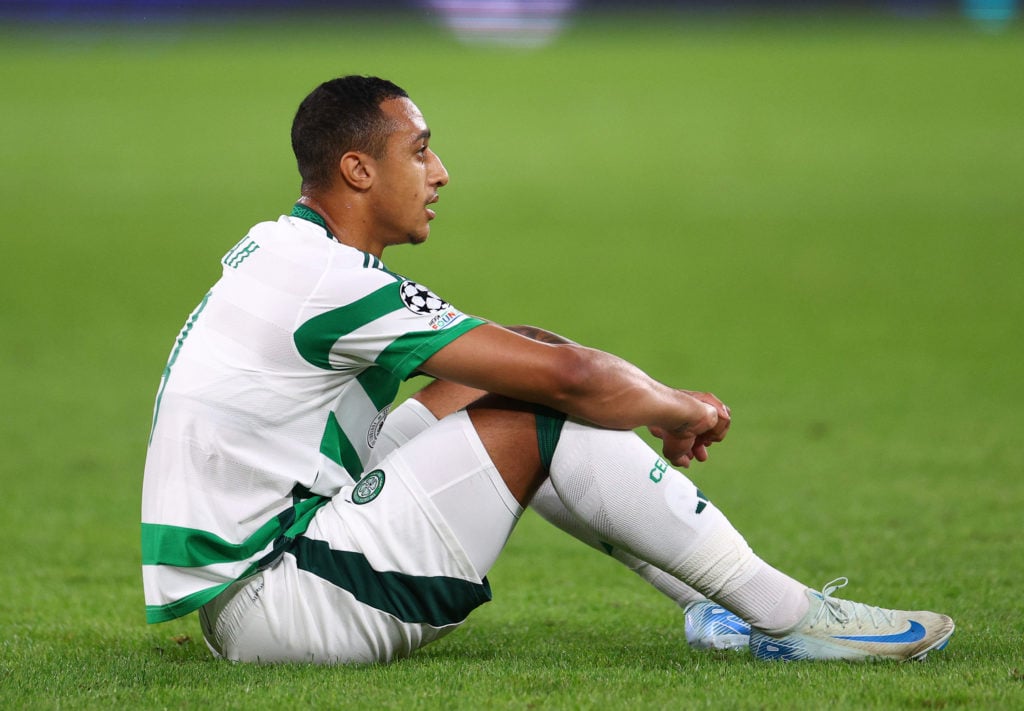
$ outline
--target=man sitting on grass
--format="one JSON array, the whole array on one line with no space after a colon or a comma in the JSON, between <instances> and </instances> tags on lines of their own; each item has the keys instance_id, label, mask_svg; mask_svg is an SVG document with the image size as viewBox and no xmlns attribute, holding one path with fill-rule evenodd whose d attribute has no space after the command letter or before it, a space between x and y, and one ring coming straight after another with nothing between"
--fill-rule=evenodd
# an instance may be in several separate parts
<instances>
[{"instance_id":1,"label":"man sitting on grass","mask_svg":"<svg viewBox=\"0 0 1024 711\"><path fill-rule=\"evenodd\" d=\"M719 510L676 467L704 460L730 427L730 410L714 395L667 387L618 357L527 327L506 328L463 313L416 282L389 271L380 259L386 246L425 242L447 172L430 146L430 129L405 91L382 79L350 76L321 84L302 103L293 122L292 141L302 181L301 196L290 215L257 225L223 257L223 274L188 319L172 350L157 394L143 489L142 540L147 619L155 623L198 611L206 640L215 653L236 661L386 662L409 654L457 627L491 595L486 577L526 505L593 547L606 550L687 609L687 637L694 646L743 646L762 659L918 659L945 645L955 628L950 618L934 613L887 610L833 598L843 578L817 592L761 561ZM399 382L420 373L436 379L391 413ZM630 431L645 426L663 443L661 457Z\"/></svg>"}]
</instances>

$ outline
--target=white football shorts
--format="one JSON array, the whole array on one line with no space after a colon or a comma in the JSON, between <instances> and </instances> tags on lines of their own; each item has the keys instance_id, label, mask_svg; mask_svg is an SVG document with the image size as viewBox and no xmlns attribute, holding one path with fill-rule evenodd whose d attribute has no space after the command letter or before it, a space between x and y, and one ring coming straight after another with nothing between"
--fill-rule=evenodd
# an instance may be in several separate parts
<instances>
[{"instance_id":1,"label":"white football shorts","mask_svg":"<svg viewBox=\"0 0 1024 711\"><path fill-rule=\"evenodd\" d=\"M270 567L235 584L199 611L206 642L216 654L238 662L381 663L401 658L457 628L472 610L492 597L485 575L503 546L522 511L497 472L465 412L457 413L431 426L383 458L353 486L345 487L315 515L306 532Z\"/></svg>"}]
</instances>

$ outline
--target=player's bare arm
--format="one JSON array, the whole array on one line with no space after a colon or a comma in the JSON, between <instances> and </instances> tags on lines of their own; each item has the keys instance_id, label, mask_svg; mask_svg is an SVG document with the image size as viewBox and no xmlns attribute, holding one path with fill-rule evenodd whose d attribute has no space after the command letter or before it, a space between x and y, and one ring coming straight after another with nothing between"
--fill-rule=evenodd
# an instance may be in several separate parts
<instances>
[{"instance_id":1,"label":"player's bare arm","mask_svg":"<svg viewBox=\"0 0 1024 711\"><path fill-rule=\"evenodd\" d=\"M713 435L701 435L695 442L693 448L693 458L699 461L707 461L707 449L713 442L722 440L731 423L731 414L729 409L721 400L711 393L697 391L685 390L683 392L716 408L719 419L719 426L712 430ZM574 342L558 334L531 325L518 325L514 326L505 326L505 328L528 338L545 343L557 345L576 345ZM654 427L650 431L660 439L664 440L673 436L671 432L666 431L660 428Z\"/></svg>"},{"instance_id":2,"label":"player's bare arm","mask_svg":"<svg viewBox=\"0 0 1024 711\"><path fill-rule=\"evenodd\" d=\"M687 466L692 458L706 459L706 445L722 439L729 424L728 414L722 405L721 417L717 408L688 393L661 384L627 361L602 351L573 344L543 342L492 324L487 324L471 331L444 348L423 364L422 371L441 379L520 400L541 404L606 428L625 429L648 426L663 440L665 457L677 465Z\"/></svg>"},{"instance_id":3,"label":"player's bare arm","mask_svg":"<svg viewBox=\"0 0 1024 711\"><path fill-rule=\"evenodd\" d=\"M426 406L436 418L440 419L467 406L488 394L487 391L446 380L436 379L416 393L412 397ZM502 327L536 341L555 345L575 343L565 337L534 326L524 325L502 326Z\"/></svg>"},{"instance_id":4,"label":"player's bare arm","mask_svg":"<svg viewBox=\"0 0 1024 711\"><path fill-rule=\"evenodd\" d=\"M577 345L576 343L562 336L538 327L527 325L503 326L507 329L536 341L556 345ZM731 413L729 409L721 400L711 393L688 390L682 391L716 408L720 420L725 421L726 429L731 422Z\"/></svg>"}]
</instances>

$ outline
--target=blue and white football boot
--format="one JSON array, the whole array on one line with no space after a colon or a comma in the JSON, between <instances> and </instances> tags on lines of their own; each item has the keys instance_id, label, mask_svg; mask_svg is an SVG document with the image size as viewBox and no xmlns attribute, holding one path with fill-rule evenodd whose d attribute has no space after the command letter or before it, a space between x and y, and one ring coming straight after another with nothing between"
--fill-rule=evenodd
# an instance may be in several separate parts
<instances>
[{"instance_id":1,"label":"blue and white football boot","mask_svg":"<svg viewBox=\"0 0 1024 711\"><path fill-rule=\"evenodd\" d=\"M803 619L788 632L774 637L753 628L750 638L750 648L755 658L765 660L822 660L839 659L864 661L874 659L923 660L930 651L944 649L956 627L950 617L932 612L891 610L830 597L834 592L848 583L847 578L839 578L825 585L821 592L807 590L810 606Z\"/></svg>"},{"instance_id":2,"label":"blue and white football boot","mask_svg":"<svg viewBox=\"0 0 1024 711\"><path fill-rule=\"evenodd\" d=\"M698 649L721 649L744 650L748 649L751 628L745 621L715 603L708 601L690 602L685 608L685 632L687 641L691 647Z\"/></svg>"}]
</instances>

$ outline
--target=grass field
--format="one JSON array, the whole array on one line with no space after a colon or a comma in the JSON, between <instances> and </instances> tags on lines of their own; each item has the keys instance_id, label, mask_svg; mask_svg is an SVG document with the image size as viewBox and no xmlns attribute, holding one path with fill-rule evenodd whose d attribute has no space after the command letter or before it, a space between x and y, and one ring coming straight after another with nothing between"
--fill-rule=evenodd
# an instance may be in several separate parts
<instances>
[{"instance_id":1,"label":"grass field","mask_svg":"<svg viewBox=\"0 0 1024 711\"><path fill-rule=\"evenodd\" d=\"M0 390L3 394L0 610L0 708L50 708L1024 708L1024 414L1024 246L1024 36L1020 26L993 35L954 21L617 19L579 23L554 46L534 52L459 47L431 25L329 19L284 25L0 31L2 275L0 282ZM315 83L351 71L389 76L409 90L433 126L435 147L451 172L429 245L385 254L390 268L412 275L464 309L503 322L535 323L623 355L670 384L716 391L735 411L730 439L690 473L767 559L814 586L847 574L849 597L892 607L917 606L949 612L959 625L949 649L918 665L765 665L744 655L695 653L686 647L680 611L629 573L527 515L491 577L496 596L459 631L407 661L376 668L250 667L216 662L205 652L195 615L156 627L144 624L138 548L140 482L153 395L174 334L219 271L219 258L251 224L289 210L298 188L286 135L294 107Z\"/></svg>"}]
</instances>

